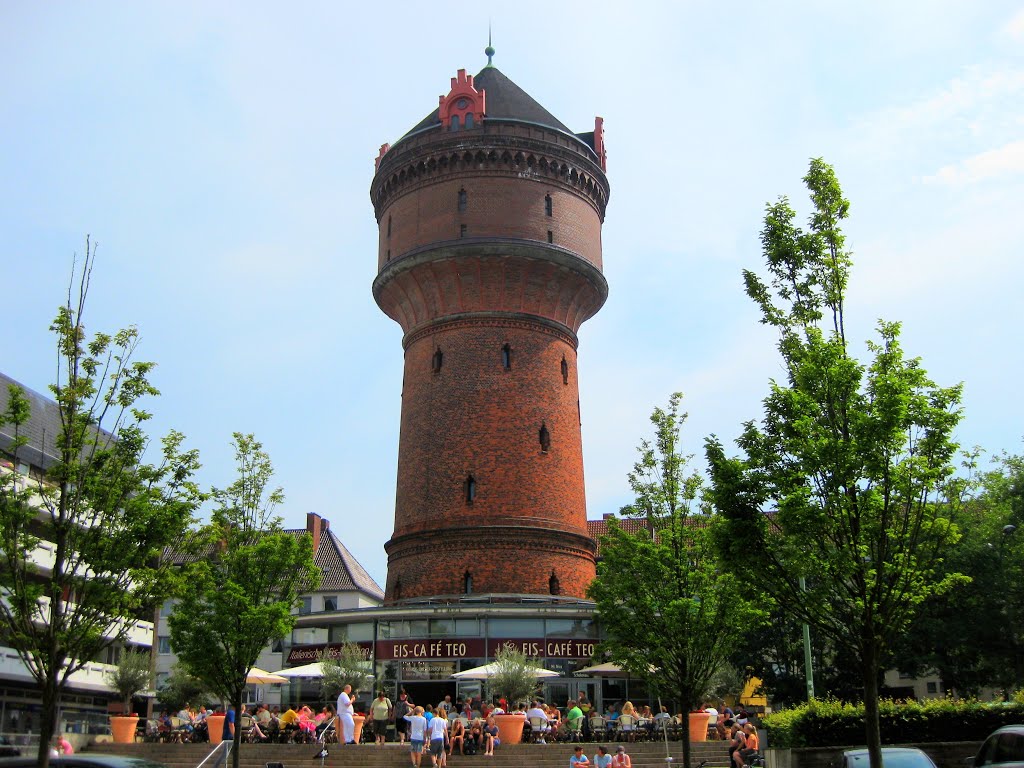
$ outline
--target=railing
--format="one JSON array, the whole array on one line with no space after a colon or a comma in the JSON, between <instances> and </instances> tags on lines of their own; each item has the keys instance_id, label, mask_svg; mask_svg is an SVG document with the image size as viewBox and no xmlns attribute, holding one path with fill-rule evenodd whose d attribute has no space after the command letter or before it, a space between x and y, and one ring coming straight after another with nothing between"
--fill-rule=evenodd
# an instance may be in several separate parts
<instances>
[{"instance_id":1,"label":"railing","mask_svg":"<svg viewBox=\"0 0 1024 768\"><path fill-rule=\"evenodd\" d=\"M210 768L218 768L222 765L225 765L233 745L232 739L227 741L222 741L216 745L196 767L201 768L216 754L223 748L224 754L213 763Z\"/></svg>"}]
</instances>

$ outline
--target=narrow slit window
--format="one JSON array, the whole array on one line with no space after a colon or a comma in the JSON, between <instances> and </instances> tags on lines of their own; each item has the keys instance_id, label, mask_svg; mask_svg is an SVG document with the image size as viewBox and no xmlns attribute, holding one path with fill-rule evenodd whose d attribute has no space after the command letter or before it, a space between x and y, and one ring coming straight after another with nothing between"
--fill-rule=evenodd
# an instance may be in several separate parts
<instances>
[{"instance_id":1,"label":"narrow slit window","mask_svg":"<svg viewBox=\"0 0 1024 768\"><path fill-rule=\"evenodd\" d=\"M387 231L387 237L391 237L392 233L392 217L390 214L388 218Z\"/></svg>"},{"instance_id":2,"label":"narrow slit window","mask_svg":"<svg viewBox=\"0 0 1024 768\"><path fill-rule=\"evenodd\" d=\"M547 242L549 243L553 243L553 231L548 229L547 234Z\"/></svg>"},{"instance_id":3,"label":"narrow slit window","mask_svg":"<svg viewBox=\"0 0 1024 768\"><path fill-rule=\"evenodd\" d=\"M471 503L474 501L476 494L476 483L475 478L470 474L465 481L465 497L467 503Z\"/></svg>"},{"instance_id":4,"label":"narrow slit window","mask_svg":"<svg viewBox=\"0 0 1024 768\"><path fill-rule=\"evenodd\" d=\"M569 384L568 378L569 370L567 361L563 354L560 366L563 382L564 386Z\"/></svg>"},{"instance_id":5,"label":"narrow slit window","mask_svg":"<svg viewBox=\"0 0 1024 768\"><path fill-rule=\"evenodd\" d=\"M442 367L443 361L443 353L438 346L433 354L431 367L434 374L439 373Z\"/></svg>"},{"instance_id":6,"label":"narrow slit window","mask_svg":"<svg viewBox=\"0 0 1024 768\"><path fill-rule=\"evenodd\" d=\"M463 224L461 225L460 226L459 237L462 238L466 237L467 231L467 225Z\"/></svg>"},{"instance_id":7,"label":"narrow slit window","mask_svg":"<svg viewBox=\"0 0 1024 768\"><path fill-rule=\"evenodd\" d=\"M386 259L388 261L390 261L391 257L391 253L390 249L387 250Z\"/></svg>"},{"instance_id":8,"label":"narrow slit window","mask_svg":"<svg viewBox=\"0 0 1024 768\"><path fill-rule=\"evenodd\" d=\"M549 580L549 593L554 596L560 595L560 582L555 571L552 570Z\"/></svg>"},{"instance_id":9,"label":"narrow slit window","mask_svg":"<svg viewBox=\"0 0 1024 768\"><path fill-rule=\"evenodd\" d=\"M473 590L473 581L471 572L467 570L463 576L463 594L472 594Z\"/></svg>"},{"instance_id":10,"label":"narrow slit window","mask_svg":"<svg viewBox=\"0 0 1024 768\"><path fill-rule=\"evenodd\" d=\"M545 196L545 212L548 217L553 216L553 200L550 194Z\"/></svg>"},{"instance_id":11,"label":"narrow slit window","mask_svg":"<svg viewBox=\"0 0 1024 768\"><path fill-rule=\"evenodd\" d=\"M542 422L538 435L540 445L542 452L546 453L549 451L551 444L551 437L550 432L547 428L545 423Z\"/></svg>"},{"instance_id":12,"label":"narrow slit window","mask_svg":"<svg viewBox=\"0 0 1024 768\"><path fill-rule=\"evenodd\" d=\"M505 343L501 349L502 359L502 365L505 370L510 370L512 366L512 349L509 343Z\"/></svg>"},{"instance_id":13,"label":"narrow slit window","mask_svg":"<svg viewBox=\"0 0 1024 768\"><path fill-rule=\"evenodd\" d=\"M468 197L467 193L465 189L460 189L457 196L457 206L459 212L466 212L468 205Z\"/></svg>"}]
</instances>

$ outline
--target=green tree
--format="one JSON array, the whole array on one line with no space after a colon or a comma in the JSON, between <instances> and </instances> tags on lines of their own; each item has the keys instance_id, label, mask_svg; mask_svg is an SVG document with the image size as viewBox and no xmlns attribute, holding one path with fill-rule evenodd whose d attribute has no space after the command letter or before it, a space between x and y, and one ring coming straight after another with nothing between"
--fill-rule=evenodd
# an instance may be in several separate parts
<instances>
[{"instance_id":1,"label":"green tree","mask_svg":"<svg viewBox=\"0 0 1024 768\"><path fill-rule=\"evenodd\" d=\"M53 443L31 447L54 458L45 471L26 477L16 471L29 444L26 433L31 417L29 401L19 389L11 388L0 421L10 425L14 437L9 449L13 470L0 468L0 591L0 619L5 627L5 642L15 649L35 681L41 696L39 767L49 763L48 743L54 732L59 702L71 676L111 646L126 646L139 620L148 620L173 588L173 569L159 559L163 549L181 537L202 497L191 478L198 465L198 453L182 449L183 436L173 431L162 440L162 452L156 464L144 463L149 441L142 427L150 415L139 406L144 398L159 394L148 378L155 364L135 360L139 333L132 327L110 334L87 335L84 321L95 251L88 239L81 271L73 277L66 304L59 309L51 328L57 338L57 380L50 386L61 425Z\"/></svg>"},{"instance_id":2,"label":"green tree","mask_svg":"<svg viewBox=\"0 0 1024 768\"><path fill-rule=\"evenodd\" d=\"M346 684L352 685L352 693L356 695L367 690L373 679L369 663L361 647L355 642L345 642L335 654L324 655L320 660L322 673L321 682L321 689L324 696L334 699L338 697Z\"/></svg>"},{"instance_id":3,"label":"green tree","mask_svg":"<svg viewBox=\"0 0 1024 768\"><path fill-rule=\"evenodd\" d=\"M528 704L538 688L536 670L539 664L513 645L508 643L496 651L493 663L495 670L488 679L488 687L492 694L505 699L509 712L519 704L524 702Z\"/></svg>"},{"instance_id":4,"label":"green tree","mask_svg":"<svg viewBox=\"0 0 1024 768\"><path fill-rule=\"evenodd\" d=\"M776 328L786 381L772 382L761 423L747 422L738 441L743 458L728 458L714 435L705 444L711 471L713 501L722 518L717 537L723 557L734 567L744 566L755 551L761 564L757 584L794 615L855 658L863 677L867 740L872 768L881 768L877 678L888 647L908 627L917 606L931 595L943 593L964 577L939 571L943 554L960 536L950 517L960 503L963 482L955 478L953 432L960 419L961 387L938 388L927 376L918 359L904 357L899 341L900 324L879 321L877 340L866 343L871 361L862 365L848 349L845 303L851 261L840 226L850 209L831 166L816 158L804 179L814 206L807 231L794 225L795 213L785 198L768 207L761 239L771 281L769 286L752 272L744 271L746 291L762 312L762 322Z\"/></svg>"},{"instance_id":5,"label":"green tree","mask_svg":"<svg viewBox=\"0 0 1024 768\"><path fill-rule=\"evenodd\" d=\"M995 461L998 467L980 476L977 496L965 505L956 521L964 534L956 549L949 553L943 566L947 572L961 572L971 577L971 583L950 594L931 598L924 603L915 624L916 632L907 634L897 646L897 663L901 670L914 673L936 671L949 689L960 695L979 695L985 687L997 687L1007 699L1014 690L1024 686L1024 642L1019 625L1019 617L1024 616L1024 564L1024 534L1020 530L1024 523L1024 457L1004 454Z\"/></svg>"},{"instance_id":6,"label":"green tree","mask_svg":"<svg viewBox=\"0 0 1024 768\"><path fill-rule=\"evenodd\" d=\"M714 676L741 635L759 622L761 612L741 594L737 577L719 567L710 532L711 517L697 507L702 484L699 473L688 471L689 456L681 452L679 431L687 416L679 411L681 393L672 394L667 411L657 407L650 418L655 428L654 443L644 439L639 448L640 458L628 476L636 501L622 510L623 515L644 518L648 529L634 534L610 521L609 533L602 538L597 577L587 592L594 599L606 637L600 649L631 674L646 680L651 688L672 695L688 711L698 708ZM685 766L690 766L689 740L683 740Z\"/></svg>"},{"instance_id":7,"label":"green tree","mask_svg":"<svg viewBox=\"0 0 1024 768\"><path fill-rule=\"evenodd\" d=\"M123 704L123 713L130 713L133 698L148 688L150 684L150 676L151 655L147 653L126 651L121 657L115 668L106 674L106 681L121 697Z\"/></svg>"},{"instance_id":8,"label":"green tree","mask_svg":"<svg viewBox=\"0 0 1024 768\"><path fill-rule=\"evenodd\" d=\"M157 691L157 700L161 708L165 709L171 712L179 712L186 704L206 704L212 701L216 696L210 689L208 685L193 675L179 663L176 663L164 683Z\"/></svg>"},{"instance_id":9,"label":"green tree","mask_svg":"<svg viewBox=\"0 0 1024 768\"><path fill-rule=\"evenodd\" d=\"M183 590L169 620L172 647L184 667L233 705L237 718L240 714L247 677L263 649L273 641L287 636L296 621L292 611L302 593L317 588L320 570L315 567L311 538L283 532L280 519L272 513L284 498L281 488L268 489L274 471L268 455L253 435L234 434L238 478L225 489L214 488L210 493L216 504L210 523L195 538L202 554L187 569L188 590ZM238 768L241 728L235 728L233 765Z\"/></svg>"}]
</instances>

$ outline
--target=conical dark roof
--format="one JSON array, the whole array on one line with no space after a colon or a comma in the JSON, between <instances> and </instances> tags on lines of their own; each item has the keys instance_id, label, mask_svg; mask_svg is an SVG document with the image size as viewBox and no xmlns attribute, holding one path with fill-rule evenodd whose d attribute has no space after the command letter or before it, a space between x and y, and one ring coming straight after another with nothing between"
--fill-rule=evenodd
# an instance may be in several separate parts
<instances>
[{"instance_id":1,"label":"conical dark roof","mask_svg":"<svg viewBox=\"0 0 1024 768\"><path fill-rule=\"evenodd\" d=\"M486 90L486 119L511 119L524 121L553 128L571 134L571 130L563 124L521 88L494 66L486 66L474 79L474 87L478 90ZM439 109L435 109L432 113L411 129L410 134L429 127L440 124Z\"/></svg>"}]
</instances>

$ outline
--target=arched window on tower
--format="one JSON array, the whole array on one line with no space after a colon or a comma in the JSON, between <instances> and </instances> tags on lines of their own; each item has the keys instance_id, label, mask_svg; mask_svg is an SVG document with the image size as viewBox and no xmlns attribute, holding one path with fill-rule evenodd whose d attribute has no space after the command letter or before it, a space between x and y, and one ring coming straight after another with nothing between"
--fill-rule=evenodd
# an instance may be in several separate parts
<instances>
[{"instance_id":1,"label":"arched window on tower","mask_svg":"<svg viewBox=\"0 0 1024 768\"><path fill-rule=\"evenodd\" d=\"M439 373L442 367L443 361L443 354L439 346L438 346L433 354L431 367L434 374Z\"/></svg>"},{"instance_id":2,"label":"arched window on tower","mask_svg":"<svg viewBox=\"0 0 1024 768\"><path fill-rule=\"evenodd\" d=\"M473 590L473 581L471 572L467 570L463 576L463 594L472 594Z\"/></svg>"},{"instance_id":3,"label":"arched window on tower","mask_svg":"<svg viewBox=\"0 0 1024 768\"><path fill-rule=\"evenodd\" d=\"M505 370L510 370L512 366L512 347L507 343L502 346L502 365Z\"/></svg>"},{"instance_id":4,"label":"arched window on tower","mask_svg":"<svg viewBox=\"0 0 1024 768\"><path fill-rule=\"evenodd\" d=\"M464 188L459 190L457 198L457 207L459 212L466 212L468 205L468 196L466 191Z\"/></svg>"},{"instance_id":5,"label":"arched window on tower","mask_svg":"<svg viewBox=\"0 0 1024 768\"><path fill-rule=\"evenodd\" d=\"M450 131L458 131L460 127L460 122L458 114L453 114L450 119Z\"/></svg>"},{"instance_id":6,"label":"arched window on tower","mask_svg":"<svg viewBox=\"0 0 1024 768\"><path fill-rule=\"evenodd\" d=\"M549 578L549 593L552 595L560 595L560 583L556 573L553 569Z\"/></svg>"},{"instance_id":7,"label":"arched window on tower","mask_svg":"<svg viewBox=\"0 0 1024 768\"><path fill-rule=\"evenodd\" d=\"M564 385L569 385L568 376L569 370L567 361L564 355L563 355L560 366L560 367Z\"/></svg>"},{"instance_id":8,"label":"arched window on tower","mask_svg":"<svg viewBox=\"0 0 1024 768\"><path fill-rule=\"evenodd\" d=\"M546 424L542 422L538 436L542 452L546 453L549 451L551 443L551 438L550 433L546 426Z\"/></svg>"},{"instance_id":9,"label":"arched window on tower","mask_svg":"<svg viewBox=\"0 0 1024 768\"><path fill-rule=\"evenodd\" d=\"M468 475L464 484L466 502L472 504L476 495L476 482L472 474Z\"/></svg>"}]
</instances>

